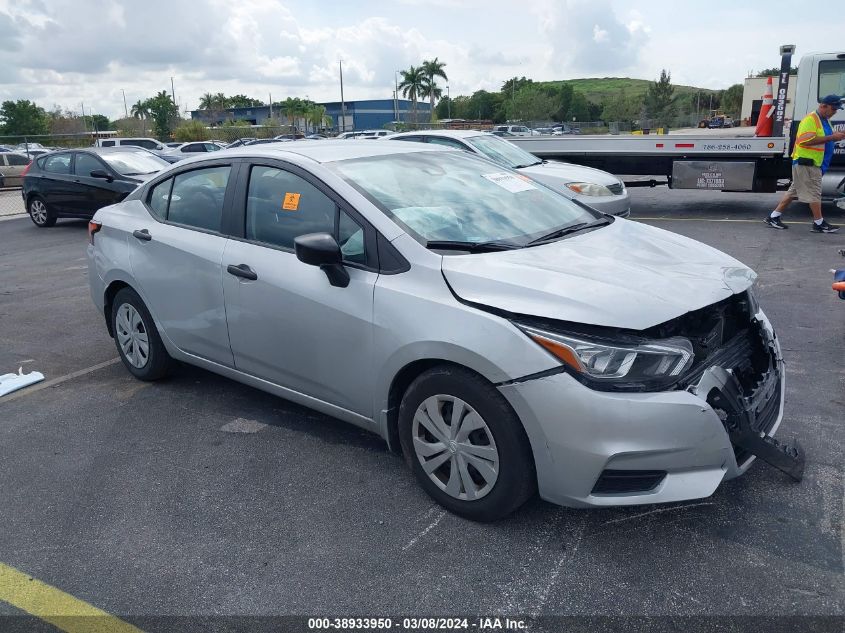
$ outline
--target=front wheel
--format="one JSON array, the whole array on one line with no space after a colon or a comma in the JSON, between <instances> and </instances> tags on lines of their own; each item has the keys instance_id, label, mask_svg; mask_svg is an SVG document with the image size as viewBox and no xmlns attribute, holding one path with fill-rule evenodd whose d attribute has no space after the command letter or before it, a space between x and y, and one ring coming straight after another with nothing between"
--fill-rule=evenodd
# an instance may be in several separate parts
<instances>
[{"instance_id":1,"label":"front wheel","mask_svg":"<svg viewBox=\"0 0 845 633\"><path fill-rule=\"evenodd\" d=\"M530 444L520 421L507 402L494 386L473 372L460 367L442 366L426 371L413 382L404 395L399 412L399 433L404 456L420 484L433 499L451 511L472 520L491 521L504 517L523 505L536 491L536 476Z\"/></svg>"},{"instance_id":2,"label":"front wheel","mask_svg":"<svg viewBox=\"0 0 845 633\"><path fill-rule=\"evenodd\" d=\"M29 200L28 208L28 212L33 223L40 228L47 228L55 225L56 221L55 215L50 209L45 201L41 197L35 196Z\"/></svg>"},{"instance_id":3,"label":"front wheel","mask_svg":"<svg viewBox=\"0 0 845 633\"><path fill-rule=\"evenodd\" d=\"M136 377L145 381L154 381L166 376L172 368L173 362L162 342L152 318L141 298L135 291L129 288L124 288L118 292L113 301L111 318L115 342L120 358L127 369Z\"/></svg>"}]
</instances>

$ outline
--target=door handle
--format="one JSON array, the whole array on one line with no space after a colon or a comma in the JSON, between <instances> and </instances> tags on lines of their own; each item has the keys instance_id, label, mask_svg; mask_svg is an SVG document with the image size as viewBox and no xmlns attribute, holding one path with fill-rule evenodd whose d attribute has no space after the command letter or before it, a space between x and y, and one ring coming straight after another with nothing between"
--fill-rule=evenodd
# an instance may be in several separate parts
<instances>
[{"instance_id":1,"label":"door handle","mask_svg":"<svg viewBox=\"0 0 845 633\"><path fill-rule=\"evenodd\" d=\"M136 230L133 232L133 236L138 239L144 241L151 241L152 237L147 229L143 229L141 230Z\"/></svg>"},{"instance_id":2,"label":"door handle","mask_svg":"<svg viewBox=\"0 0 845 633\"><path fill-rule=\"evenodd\" d=\"M257 280L258 276L248 265L244 264L238 265L227 265L227 272L234 276L243 278L249 280Z\"/></svg>"}]
</instances>

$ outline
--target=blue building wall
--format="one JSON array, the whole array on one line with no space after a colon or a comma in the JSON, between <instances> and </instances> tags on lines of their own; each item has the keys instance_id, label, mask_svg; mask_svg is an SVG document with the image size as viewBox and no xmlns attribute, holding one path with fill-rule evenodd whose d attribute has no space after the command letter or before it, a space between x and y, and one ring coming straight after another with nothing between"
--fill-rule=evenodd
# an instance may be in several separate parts
<instances>
[{"instance_id":1,"label":"blue building wall","mask_svg":"<svg viewBox=\"0 0 845 633\"><path fill-rule=\"evenodd\" d=\"M392 99L379 99L377 100L361 100L345 102L345 126L341 120L341 105L339 101L318 104L326 107L327 113L332 119L334 129L346 131L372 129L382 129L386 125L396 120L396 108L398 104L399 122L413 122L412 105L410 101L401 99L397 103ZM202 121L209 125L222 123L225 119L244 120L261 126L270 116L270 106L258 106L245 108L231 108L218 114L217 120L212 122L206 110L195 110L191 112L191 119ZM417 120L422 123L428 122L430 118L430 103L426 102L417 102ZM280 109L274 107L273 114L282 124L287 122L281 113Z\"/></svg>"}]
</instances>

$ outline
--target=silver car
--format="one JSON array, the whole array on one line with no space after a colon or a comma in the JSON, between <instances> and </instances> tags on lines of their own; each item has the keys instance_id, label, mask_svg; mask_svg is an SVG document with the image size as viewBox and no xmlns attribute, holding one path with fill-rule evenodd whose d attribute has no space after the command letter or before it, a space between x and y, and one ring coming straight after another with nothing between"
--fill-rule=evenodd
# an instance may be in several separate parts
<instances>
[{"instance_id":1,"label":"silver car","mask_svg":"<svg viewBox=\"0 0 845 633\"><path fill-rule=\"evenodd\" d=\"M302 141L295 143L246 147L176 163L117 204L98 211L89 227L88 261L91 293L127 370L142 381L163 378L177 361L192 364L331 415L378 434L405 459L425 491L451 511L475 520L493 520L514 511L534 494L570 507L650 504L708 497L722 481L743 474L754 459L736 429L744 429L760 441L779 427L783 406L783 362L773 329L749 292L756 275L737 260L689 238L584 208L549 188L478 157L425 144L358 141Z\"/></svg>"},{"instance_id":2,"label":"silver car","mask_svg":"<svg viewBox=\"0 0 845 633\"><path fill-rule=\"evenodd\" d=\"M424 130L390 135L389 141L397 140L425 142L479 154L501 165L518 171L604 213L626 217L630 215L630 197L622 181L608 172L560 161L542 160L511 143L490 133L474 131L454 130Z\"/></svg>"}]
</instances>

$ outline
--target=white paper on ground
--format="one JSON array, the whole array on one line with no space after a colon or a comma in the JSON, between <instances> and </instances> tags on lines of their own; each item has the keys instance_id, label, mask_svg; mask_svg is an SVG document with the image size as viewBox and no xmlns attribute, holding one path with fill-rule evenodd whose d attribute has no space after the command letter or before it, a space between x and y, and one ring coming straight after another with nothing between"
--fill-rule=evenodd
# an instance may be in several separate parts
<instances>
[{"instance_id":1,"label":"white paper on ground","mask_svg":"<svg viewBox=\"0 0 845 633\"><path fill-rule=\"evenodd\" d=\"M44 380L44 376L39 372L35 371L28 374L24 374L21 367L19 367L18 373L11 373L0 375L0 397L4 396L10 393L41 381Z\"/></svg>"}]
</instances>

